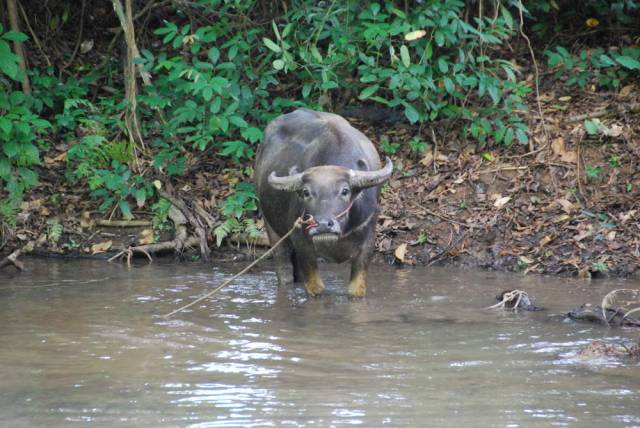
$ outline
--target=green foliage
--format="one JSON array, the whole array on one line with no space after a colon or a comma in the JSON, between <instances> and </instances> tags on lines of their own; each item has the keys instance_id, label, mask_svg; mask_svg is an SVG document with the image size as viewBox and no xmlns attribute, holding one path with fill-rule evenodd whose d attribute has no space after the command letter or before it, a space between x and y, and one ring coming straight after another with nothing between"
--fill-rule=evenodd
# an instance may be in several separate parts
<instances>
[{"instance_id":1,"label":"green foliage","mask_svg":"<svg viewBox=\"0 0 640 428\"><path fill-rule=\"evenodd\" d=\"M613 154L608 157L608 162L611 168L619 168L620 166L620 161L621 157L619 155L615 155Z\"/></svg>"},{"instance_id":2,"label":"green foliage","mask_svg":"<svg viewBox=\"0 0 640 428\"><path fill-rule=\"evenodd\" d=\"M303 100L317 99L320 104L328 104L342 92L356 93L361 101L371 101L402 110L409 123L432 121L440 117L465 119L465 133L482 144L493 142L510 144L515 136L522 143L528 142L527 129L518 113L527 109L521 99L531 90L517 81L513 64L490 54L514 33L514 21L508 9L501 7L496 18L483 17L470 24L463 19L465 2L457 0L442 0L414 5L410 14L400 10L391 0L382 3L334 2L328 7L297 8L286 16L284 28L272 25L274 39L264 37L262 41L274 70L301 82ZM425 37L407 41L403 37L414 31L425 29ZM473 108L466 103L470 99L475 100Z\"/></svg>"},{"instance_id":3,"label":"green foliage","mask_svg":"<svg viewBox=\"0 0 640 428\"><path fill-rule=\"evenodd\" d=\"M143 207L148 199L155 195L154 187L141 176L137 175L133 175L128 166L121 163L113 159L110 169L97 169L93 170L88 182L91 191L90 195L95 198L99 198L102 202L99 207L100 211L105 211L113 206L117 207L125 219L130 219L134 217L131 209L130 200L133 199L138 207Z\"/></svg>"},{"instance_id":4,"label":"green foliage","mask_svg":"<svg viewBox=\"0 0 640 428\"><path fill-rule=\"evenodd\" d=\"M584 124L585 129L589 135L596 135L600 133L606 132L608 129L599 119L595 118L596 119L585 119Z\"/></svg>"},{"instance_id":5,"label":"green foliage","mask_svg":"<svg viewBox=\"0 0 640 428\"><path fill-rule=\"evenodd\" d=\"M57 243L62 235L64 229L62 225L57 219L53 219L48 222L49 226L47 236L48 234L48 240L53 243Z\"/></svg>"},{"instance_id":6,"label":"green foliage","mask_svg":"<svg viewBox=\"0 0 640 428\"><path fill-rule=\"evenodd\" d=\"M241 182L236 185L233 193L226 198L221 210L225 218L224 222L219 225L214 230L217 245L220 246L225 237L234 232L239 232L243 231L251 236L259 233L257 226L251 221L246 220L242 223L241 218L246 214L257 210L257 199L254 185L247 183Z\"/></svg>"},{"instance_id":7,"label":"green foliage","mask_svg":"<svg viewBox=\"0 0 640 428\"><path fill-rule=\"evenodd\" d=\"M152 220L153 228L158 230L166 228L169 210L172 205L170 201L164 198L160 198L157 202L152 205L151 207L153 214Z\"/></svg>"},{"instance_id":8,"label":"green foliage","mask_svg":"<svg viewBox=\"0 0 640 428\"><path fill-rule=\"evenodd\" d=\"M391 141L387 136L383 136L381 139L380 145L379 147L382 152L386 154L393 155L397 152L401 145L398 143L391 142Z\"/></svg>"},{"instance_id":9,"label":"green foliage","mask_svg":"<svg viewBox=\"0 0 640 428\"><path fill-rule=\"evenodd\" d=\"M28 39L26 35L20 32L10 31L4 32L4 29L0 23L0 76L3 74L14 80L18 81L23 77L19 67L19 57L11 51L10 42L23 42Z\"/></svg>"},{"instance_id":10,"label":"green foliage","mask_svg":"<svg viewBox=\"0 0 640 428\"><path fill-rule=\"evenodd\" d=\"M42 134L51 126L49 122L39 117L35 111L33 98L27 96L21 91L12 89L11 81L2 80L2 74L14 79L20 79L17 56L10 51L9 41L26 41L24 34L10 31L5 33L0 25L0 193L4 194L0 202L0 219L13 224L25 191L37 183L38 175L31 167L35 166L40 164L40 146L45 145L40 139Z\"/></svg>"},{"instance_id":11,"label":"green foliage","mask_svg":"<svg viewBox=\"0 0 640 428\"><path fill-rule=\"evenodd\" d=\"M600 175L602 171L602 167L600 166L588 164L587 166L586 164L585 175L590 179L597 179Z\"/></svg>"},{"instance_id":12,"label":"green foliage","mask_svg":"<svg viewBox=\"0 0 640 428\"><path fill-rule=\"evenodd\" d=\"M412 152L419 154L424 153L428 147L428 144L422 140L419 136L418 136L411 138L408 143L410 148Z\"/></svg>"},{"instance_id":13,"label":"green foliage","mask_svg":"<svg viewBox=\"0 0 640 428\"><path fill-rule=\"evenodd\" d=\"M598 48L583 50L578 55L573 55L563 47L559 46L552 50L546 50L545 54L548 59L548 65L556 70L555 75L557 79L566 75L566 84L570 86L576 85L582 88L588 85L595 85L599 88L606 89L615 89L632 77L640 77L640 47L629 47L623 48L613 47L606 49Z\"/></svg>"}]
</instances>

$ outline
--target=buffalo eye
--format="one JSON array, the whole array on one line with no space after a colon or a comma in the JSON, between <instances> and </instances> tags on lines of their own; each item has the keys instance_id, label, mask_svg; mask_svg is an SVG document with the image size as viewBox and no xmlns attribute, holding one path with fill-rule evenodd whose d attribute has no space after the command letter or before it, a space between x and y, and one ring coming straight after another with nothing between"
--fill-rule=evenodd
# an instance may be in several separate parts
<instances>
[{"instance_id":1,"label":"buffalo eye","mask_svg":"<svg viewBox=\"0 0 640 428\"><path fill-rule=\"evenodd\" d=\"M310 191L306 188L302 190L302 194L304 198L308 198L312 195L310 195Z\"/></svg>"},{"instance_id":2,"label":"buffalo eye","mask_svg":"<svg viewBox=\"0 0 640 428\"><path fill-rule=\"evenodd\" d=\"M348 196L350 192L349 188L346 187L342 189L341 194L343 196Z\"/></svg>"}]
</instances>

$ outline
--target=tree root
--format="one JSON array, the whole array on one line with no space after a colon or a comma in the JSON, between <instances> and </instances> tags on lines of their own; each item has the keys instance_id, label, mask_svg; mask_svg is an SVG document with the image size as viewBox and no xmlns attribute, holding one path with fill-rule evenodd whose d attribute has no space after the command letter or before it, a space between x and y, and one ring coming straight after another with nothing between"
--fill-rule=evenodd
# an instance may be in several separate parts
<instances>
[{"instance_id":1,"label":"tree root","mask_svg":"<svg viewBox=\"0 0 640 428\"><path fill-rule=\"evenodd\" d=\"M13 252L9 255L0 261L0 269L5 267L11 265L20 271L24 271L24 265L18 258L23 252L19 249Z\"/></svg>"}]
</instances>

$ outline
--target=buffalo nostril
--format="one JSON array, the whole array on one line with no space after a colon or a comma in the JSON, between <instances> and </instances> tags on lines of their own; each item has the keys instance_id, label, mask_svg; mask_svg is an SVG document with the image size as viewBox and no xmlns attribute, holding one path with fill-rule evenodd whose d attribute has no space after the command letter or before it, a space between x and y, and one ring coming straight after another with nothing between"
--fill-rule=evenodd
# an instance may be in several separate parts
<instances>
[{"instance_id":1,"label":"buffalo nostril","mask_svg":"<svg viewBox=\"0 0 640 428\"><path fill-rule=\"evenodd\" d=\"M329 227L333 227L334 223L333 220L329 220L327 223L328 228Z\"/></svg>"}]
</instances>

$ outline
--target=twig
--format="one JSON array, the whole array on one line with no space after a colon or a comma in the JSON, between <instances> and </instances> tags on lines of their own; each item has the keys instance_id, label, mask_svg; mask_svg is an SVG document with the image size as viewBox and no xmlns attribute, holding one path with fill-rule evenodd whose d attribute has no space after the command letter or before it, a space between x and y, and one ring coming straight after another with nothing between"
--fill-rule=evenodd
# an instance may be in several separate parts
<instances>
[{"instance_id":1,"label":"twig","mask_svg":"<svg viewBox=\"0 0 640 428\"><path fill-rule=\"evenodd\" d=\"M478 171L477 174L496 173L496 172L514 170L526 170L530 168L527 166L504 166L502 167L497 167L497 168Z\"/></svg>"},{"instance_id":2,"label":"twig","mask_svg":"<svg viewBox=\"0 0 640 428\"><path fill-rule=\"evenodd\" d=\"M582 182L581 173L582 175L581 168L582 163L581 142L583 137L581 135L576 145L577 157L577 167L576 178L578 186L578 191L585 203L585 207L588 207L588 201L584 191Z\"/></svg>"},{"instance_id":3,"label":"twig","mask_svg":"<svg viewBox=\"0 0 640 428\"><path fill-rule=\"evenodd\" d=\"M452 242L444 249L439 253L430 259L427 266L431 266L441 259L442 257L454 248L467 236L468 232L465 232L460 235L456 240Z\"/></svg>"},{"instance_id":4,"label":"twig","mask_svg":"<svg viewBox=\"0 0 640 428\"><path fill-rule=\"evenodd\" d=\"M540 99L539 82L539 69L532 46L529 38L525 33L523 28L524 24L523 13L524 6L523 5L522 0L519 0L519 5L518 9L519 13L520 23L519 29L522 36L526 41L530 52L534 67L534 72L535 74L534 79L536 95L536 99L538 110L545 139L545 143L549 143L549 137L547 132L545 120ZM532 139L529 139L529 150L533 151Z\"/></svg>"},{"instance_id":5,"label":"twig","mask_svg":"<svg viewBox=\"0 0 640 428\"><path fill-rule=\"evenodd\" d=\"M175 314L184 310L208 298L230 284L234 280L247 272L258 263L268 256L290 236L294 231L302 226L305 223L300 216L294 223L291 229L268 250L261 256L242 270L213 290L199 297L193 301L163 316L164 318L168 318Z\"/></svg>"},{"instance_id":6,"label":"twig","mask_svg":"<svg viewBox=\"0 0 640 428\"><path fill-rule=\"evenodd\" d=\"M59 73L60 77L64 71L70 66L71 66L77 54L81 44L83 34L84 20L85 11L86 5L86 0L82 0L81 6L80 17L80 26L79 30L78 35L74 49L70 58L60 69Z\"/></svg>"},{"instance_id":7,"label":"twig","mask_svg":"<svg viewBox=\"0 0 640 428\"><path fill-rule=\"evenodd\" d=\"M431 128L432 138L434 144L433 153L433 157L434 157L433 161L433 165L434 173L438 174L437 173L437 162L435 158L436 158L437 154L437 150L438 146L436 136L434 131L433 128Z\"/></svg>"},{"instance_id":8,"label":"twig","mask_svg":"<svg viewBox=\"0 0 640 428\"><path fill-rule=\"evenodd\" d=\"M434 216L451 223L454 224L471 229L480 229L480 227L473 225L462 223L430 210L421 206L417 203L412 200L408 201L417 208L421 210L427 214Z\"/></svg>"},{"instance_id":9,"label":"twig","mask_svg":"<svg viewBox=\"0 0 640 428\"><path fill-rule=\"evenodd\" d=\"M96 225L104 227L147 227L152 226L152 222L145 220L108 220L100 219L96 221Z\"/></svg>"},{"instance_id":10,"label":"twig","mask_svg":"<svg viewBox=\"0 0 640 428\"><path fill-rule=\"evenodd\" d=\"M27 16L23 7L21 3L17 3L23 20L26 25L31 37L43 58L44 58L48 66L51 68L52 64L49 58L44 51L38 37L31 26Z\"/></svg>"}]
</instances>

